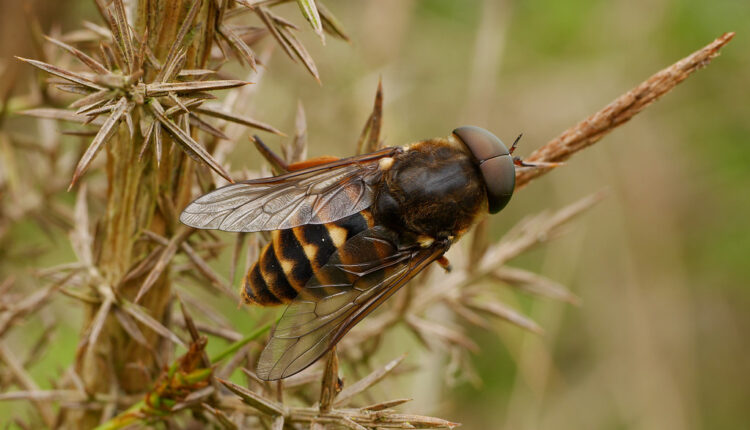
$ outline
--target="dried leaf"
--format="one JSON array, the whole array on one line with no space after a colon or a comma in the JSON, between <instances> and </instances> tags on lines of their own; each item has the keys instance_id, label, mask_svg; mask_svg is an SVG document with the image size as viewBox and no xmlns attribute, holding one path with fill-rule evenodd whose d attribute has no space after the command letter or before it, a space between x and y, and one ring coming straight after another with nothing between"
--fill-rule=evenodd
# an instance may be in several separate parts
<instances>
[{"instance_id":1,"label":"dried leaf","mask_svg":"<svg viewBox=\"0 0 750 430\"><path fill-rule=\"evenodd\" d=\"M129 314L116 307L114 309L114 314L120 325L128 334L135 341L143 346L147 349L151 349L151 345L150 345L142 332L136 323Z\"/></svg>"},{"instance_id":2,"label":"dried leaf","mask_svg":"<svg viewBox=\"0 0 750 430\"><path fill-rule=\"evenodd\" d=\"M111 114L106 120L84 154L79 161L74 172L72 180L68 188L68 192L72 188L85 171L86 171L96 155L103 146L111 137L114 133L117 125L124 114L128 105L127 100L123 97L116 104Z\"/></svg>"},{"instance_id":3,"label":"dried leaf","mask_svg":"<svg viewBox=\"0 0 750 430\"><path fill-rule=\"evenodd\" d=\"M396 399L371 405L361 408L362 410L373 411L379 411L389 409L411 401L413 399Z\"/></svg>"},{"instance_id":4,"label":"dried leaf","mask_svg":"<svg viewBox=\"0 0 750 430\"><path fill-rule=\"evenodd\" d=\"M49 73L67 80L92 89L95 90L104 90L105 88L97 84L85 77L79 74L65 70L56 66L39 61L20 57L15 57L20 60L21 60Z\"/></svg>"},{"instance_id":5,"label":"dried leaf","mask_svg":"<svg viewBox=\"0 0 750 430\"><path fill-rule=\"evenodd\" d=\"M107 74L110 72L104 66L93 58L81 51L63 42L53 38L46 36L45 37L48 41L62 48L77 57L81 62L87 66L96 73L101 74Z\"/></svg>"},{"instance_id":6,"label":"dried leaf","mask_svg":"<svg viewBox=\"0 0 750 430\"><path fill-rule=\"evenodd\" d=\"M308 71L309 71L319 84L321 83L317 68L313 59L306 49L291 31L285 27L280 27L278 30L281 36L291 48L291 49L302 62Z\"/></svg>"},{"instance_id":7,"label":"dried leaf","mask_svg":"<svg viewBox=\"0 0 750 430\"><path fill-rule=\"evenodd\" d=\"M285 414L283 406L243 387L222 379L218 379L224 386L237 395L242 398L243 402L265 414L273 416Z\"/></svg>"},{"instance_id":8,"label":"dried leaf","mask_svg":"<svg viewBox=\"0 0 750 430\"><path fill-rule=\"evenodd\" d=\"M424 339L430 339L437 338L449 344L459 345L473 352L479 352L479 346L472 340L462 332L457 330L435 322L422 319L412 315L407 315L406 321L410 327L419 332Z\"/></svg>"},{"instance_id":9,"label":"dried leaf","mask_svg":"<svg viewBox=\"0 0 750 430\"><path fill-rule=\"evenodd\" d=\"M321 1L317 0L316 3L321 19L324 32L325 31L329 34L349 42L351 41L340 22Z\"/></svg>"},{"instance_id":10,"label":"dried leaf","mask_svg":"<svg viewBox=\"0 0 750 430\"><path fill-rule=\"evenodd\" d=\"M358 154L364 154L374 152L380 149L380 135L382 124L382 115L383 95L382 80L379 80L372 113L368 118L358 140L357 151Z\"/></svg>"},{"instance_id":11,"label":"dried leaf","mask_svg":"<svg viewBox=\"0 0 750 430\"><path fill-rule=\"evenodd\" d=\"M363 392L371 387L384 378L404 360L406 356L405 354L391 361L381 368L377 369L355 383L344 388L338 395L335 400L335 407L341 407L346 406L352 399L356 395Z\"/></svg>"},{"instance_id":12,"label":"dried leaf","mask_svg":"<svg viewBox=\"0 0 750 430\"><path fill-rule=\"evenodd\" d=\"M52 119L71 122L82 123L86 123L88 119L86 116L80 115L76 115L74 112L62 109L48 108L40 108L36 109L32 109L19 112L19 114L24 115L31 116L39 118ZM104 119L99 119L90 122L95 125L104 125Z\"/></svg>"},{"instance_id":13,"label":"dried leaf","mask_svg":"<svg viewBox=\"0 0 750 430\"><path fill-rule=\"evenodd\" d=\"M517 311L498 301L466 301L465 304L470 308L484 312L507 321L520 327L538 334L543 334L544 330L535 322Z\"/></svg>"},{"instance_id":14,"label":"dried leaf","mask_svg":"<svg viewBox=\"0 0 750 430\"><path fill-rule=\"evenodd\" d=\"M199 10L202 2L202 0L194 0L189 11L185 17L181 26L170 48L165 61L165 67L161 68L155 80L158 82L165 82L168 78L167 73L168 65L175 62L180 53L184 49L183 44L186 36L191 28Z\"/></svg>"},{"instance_id":15,"label":"dried leaf","mask_svg":"<svg viewBox=\"0 0 750 430\"><path fill-rule=\"evenodd\" d=\"M297 61L292 47L286 39L281 34L277 25L274 21L272 12L268 9L262 6L254 9L263 22L285 52L293 61Z\"/></svg>"},{"instance_id":16,"label":"dried leaf","mask_svg":"<svg viewBox=\"0 0 750 430\"><path fill-rule=\"evenodd\" d=\"M161 277L169 263L175 255L180 244L187 239L187 238L195 230L191 228L185 228L179 233L172 237L167 245L162 252L158 260L149 274L141 286L134 301L137 304L140 300L153 286L160 277Z\"/></svg>"},{"instance_id":17,"label":"dried leaf","mask_svg":"<svg viewBox=\"0 0 750 430\"><path fill-rule=\"evenodd\" d=\"M202 403L201 406L203 409L207 411L214 416L225 429L232 430L239 430L239 427L233 422L230 419L222 410L214 408L207 403Z\"/></svg>"},{"instance_id":18,"label":"dried leaf","mask_svg":"<svg viewBox=\"0 0 750 430\"><path fill-rule=\"evenodd\" d=\"M148 312L136 304L126 301L122 301L119 305L123 310L132 316L137 320L163 337L170 340L176 344L184 348L188 346L174 333L148 314Z\"/></svg>"},{"instance_id":19,"label":"dried leaf","mask_svg":"<svg viewBox=\"0 0 750 430\"><path fill-rule=\"evenodd\" d=\"M74 211L74 217L76 221L73 232L71 234L71 244L75 253L78 258L85 266L90 267L93 265L93 238L90 232L90 228L88 215L87 194L87 189L85 183L80 189L77 196Z\"/></svg>"},{"instance_id":20,"label":"dried leaf","mask_svg":"<svg viewBox=\"0 0 750 430\"><path fill-rule=\"evenodd\" d=\"M192 126L196 127L205 132L219 139L229 140L229 137L225 135L222 131L202 119L197 115L191 112L189 115L190 123Z\"/></svg>"},{"instance_id":21,"label":"dried leaf","mask_svg":"<svg viewBox=\"0 0 750 430\"><path fill-rule=\"evenodd\" d=\"M201 77L206 76L212 75L218 73L214 70L206 69L183 69L178 72L178 77L197 78Z\"/></svg>"},{"instance_id":22,"label":"dried leaf","mask_svg":"<svg viewBox=\"0 0 750 430\"><path fill-rule=\"evenodd\" d=\"M229 279L230 284L234 285L237 267L238 267L239 259L241 253L244 246L245 240L247 236L247 233L241 232L236 235L235 245L233 251L230 268L230 272Z\"/></svg>"},{"instance_id":23,"label":"dried leaf","mask_svg":"<svg viewBox=\"0 0 750 430\"><path fill-rule=\"evenodd\" d=\"M146 95L149 97L157 97L164 96L171 92L179 94L184 94L202 91L208 91L233 88L250 84L248 82L237 80L214 80L210 81L191 81L187 82L151 83L146 85Z\"/></svg>"},{"instance_id":24,"label":"dried leaf","mask_svg":"<svg viewBox=\"0 0 750 430\"><path fill-rule=\"evenodd\" d=\"M269 125L253 119L222 110L222 109L205 106L201 106L194 109L194 111L200 113L250 127L262 130L282 136L286 136L284 133Z\"/></svg>"},{"instance_id":25,"label":"dried leaf","mask_svg":"<svg viewBox=\"0 0 750 430\"><path fill-rule=\"evenodd\" d=\"M113 0L114 8L112 13L108 14L110 19L110 29L114 39L120 49L120 53L125 63L127 73L134 73L133 67L135 60L135 50L132 43L132 37L126 15L124 5L122 0Z\"/></svg>"},{"instance_id":26,"label":"dried leaf","mask_svg":"<svg viewBox=\"0 0 750 430\"><path fill-rule=\"evenodd\" d=\"M504 266L493 272L493 277L516 287L528 293L563 301L576 305L580 305L581 300L561 284L538 274L521 269Z\"/></svg>"},{"instance_id":27,"label":"dried leaf","mask_svg":"<svg viewBox=\"0 0 750 430\"><path fill-rule=\"evenodd\" d=\"M231 183L234 182L229 175L219 163L199 144L182 129L164 115L164 111L160 104L155 99L149 105L151 111L160 123L164 126L166 130L183 149L189 155L197 161L201 161L207 165L217 173Z\"/></svg>"},{"instance_id":28,"label":"dried leaf","mask_svg":"<svg viewBox=\"0 0 750 430\"><path fill-rule=\"evenodd\" d=\"M113 298L109 296L105 297L98 309L95 317L92 322L88 331L88 335L86 339L87 345L86 354L94 354L96 344L113 304Z\"/></svg>"},{"instance_id":29,"label":"dried leaf","mask_svg":"<svg viewBox=\"0 0 750 430\"><path fill-rule=\"evenodd\" d=\"M295 120L295 135L293 140L290 144L282 146L282 152L284 160L289 164L299 162L306 158L307 150L307 128L305 111L301 101L298 101L298 105Z\"/></svg>"},{"instance_id":30,"label":"dried leaf","mask_svg":"<svg viewBox=\"0 0 750 430\"><path fill-rule=\"evenodd\" d=\"M74 109L80 109L75 113L79 115L83 113L83 111L90 109L98 104L105 102L113 97L113 93L108 90L103 90L88 94L87 96L79 99L70 104L70 107Z\"/></svg>"},{"instance_id":31,"label":"dried leaf","mask_svg":"<svg viewBox=\"0 0 750 430\"><path fill-rule=\"evenodd\" d=\"M256 70L256 56L252 49L245 43L243 39L239 36L226 24L221 24L219 34L221 34L232 48L240 59L247 63L253 70Z\"/></svg>"}]
</instances>

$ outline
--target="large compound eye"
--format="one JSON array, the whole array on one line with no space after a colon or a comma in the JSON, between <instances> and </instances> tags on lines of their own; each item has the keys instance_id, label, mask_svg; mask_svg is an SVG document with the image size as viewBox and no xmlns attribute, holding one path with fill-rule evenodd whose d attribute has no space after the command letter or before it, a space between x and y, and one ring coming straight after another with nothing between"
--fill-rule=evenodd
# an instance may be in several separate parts
<instances>
[{"instance_id":1,"label":"large compound eye","mask_svg":"<svg viewBox=\"0 0 750 430\"><path fill-rule=\"evenodd\" d=\"M470 150L480 170L486 186L489 212L495 214L506 206L512 195L515 185L515 166L512 158L507 148L500 139L485 129L473 126L458 127L453 132Z\"/></svg>"}]
</instances>

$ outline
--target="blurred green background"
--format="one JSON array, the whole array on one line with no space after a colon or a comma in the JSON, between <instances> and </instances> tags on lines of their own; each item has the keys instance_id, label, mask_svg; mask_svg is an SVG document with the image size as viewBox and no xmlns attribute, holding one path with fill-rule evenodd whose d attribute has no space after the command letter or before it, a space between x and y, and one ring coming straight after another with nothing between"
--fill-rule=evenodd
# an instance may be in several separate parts
<instances>
[{"instance_id":1,"label":"blurred green background","mask_svg":"<svg viewBox=\"0 0 750 430\"><path fill-rule=\"evenodd\" d=\"M258 88L256 117L291 132L298 98L306 106L311 155L350 155L371 107L378 78L382 76L385 94L383 135L390 146L447 134L457 125L474 124L490 129L507 142L523 131L520 153L525 155L651 75L730 30L738 34L707 69L698 72L653 106L591 148L520 192L500 215L493 218L492 235L497 238L520 218L547 208L557 208L606 187L610 197L576 222L565 237L513 263L566 284L582 299L582 307L520 296L516 302L547 330L542 338L503 323L499 336L471 328L483 351L473 357L482 384L441 382L431 362L445 358L423 355L416 341L405 335L396 351L408 351L412 362L425 364L416 376L402 379L397 395L416 399L407 409L459 421L468 429L736 429L750 426L750 115L747 97L750 92L750 2L742 0L528 1L492 0L331 0L327 2L352 36L352 45L329 38L324 48L309 30L302 37L320 68L322 87L277 49ZM55 333L55 348L40 359L31 372L42 386L72 360L80 327L78 308L68 299L58 298L50 309L63 323ZM30 222L15 227L16 240L52 249L38 258L9 260L0 266L0 277L74 259L64 234L53 243ZM21 2L0 2L0 53L4 62L12 55L32 56ZM37 2L35 9L45 28L77 29L82 19L99 20L90 1ZM249 146L231 157L233 170L259 166ZM230 303L226 310L235 321L243 316ZM9 341L24 345L23 332L15 332ZM302 23L292 4L287 15ZM27 330L39 330L40 322L30 321ZM267 142L275 146L282 140L268 137Z\"/></svg>"}]
</instances>

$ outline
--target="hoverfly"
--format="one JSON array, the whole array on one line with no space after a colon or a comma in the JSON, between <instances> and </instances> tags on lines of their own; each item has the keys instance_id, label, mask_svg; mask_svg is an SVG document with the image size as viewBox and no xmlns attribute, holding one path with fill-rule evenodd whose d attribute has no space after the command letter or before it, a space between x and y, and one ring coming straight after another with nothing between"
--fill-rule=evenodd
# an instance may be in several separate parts
<instances>
[{"instance_id":1,"label":"hoverfly","mask_svg":"<svg viewBox=\"0 0 750 430\"><path fill-rule=\"evenodd\" d=\"M525 165L511 156L518 139L509 149L492 133L474 126L456 128L448 137L421 141L400 147L390 147L368 154L338 160L327 157L288 166L289 174L231 184L203 195L185 208L180 217L181 222L192 227L237 232L269 231L271 239L244 278L241 294L245 302L264 306L288 304L259 360L257 374L263 380L275 380L288 377L306 368L325 354L355 325L433 261L449 269L444 253L486 213L496 214L509 202L515 186L515 165Z\"/></svg>"}]
</instances>

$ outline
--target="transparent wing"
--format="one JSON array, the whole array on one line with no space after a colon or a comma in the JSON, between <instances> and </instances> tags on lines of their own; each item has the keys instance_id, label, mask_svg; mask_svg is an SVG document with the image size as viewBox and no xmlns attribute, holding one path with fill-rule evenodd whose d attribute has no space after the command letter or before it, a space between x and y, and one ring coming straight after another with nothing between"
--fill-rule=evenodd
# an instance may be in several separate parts
<instances>
[{"instance_id":1,"label":"transparent wing","mask_svg":"<svg viewBox=\"0 0 750 430\"><path fill-rule=\"evenodd\" d=\"M217 189L200 197L188 205L181 214L180 221L189 226L204 229L216 229L235 232L252 232L285 229L307 224L321 224L335 221L358 212L370 206L373 200L374 186L382 176L377 160L395 154L397 148L388 148L374 153L345 159L275 177L240 182Z\"/></svg>"},{"instance_id":2,"label":"transparent wing","mask_svg":"<svg viewBox=\"0 0 750 430\"><path fill-rule=\"evenodd\" d=\"M275 380L288 377L306 368L322 356L340 340L351 328L424 268L447 250L448 245L434 245L430 248L410 247L399 247L396 234L381 226L376 226L351 238L340 248L308 283L305 288L287 308L274 330L271 338L260 357L257 370L258 376L265 380Z\"/></svg>"}]
</instances>

